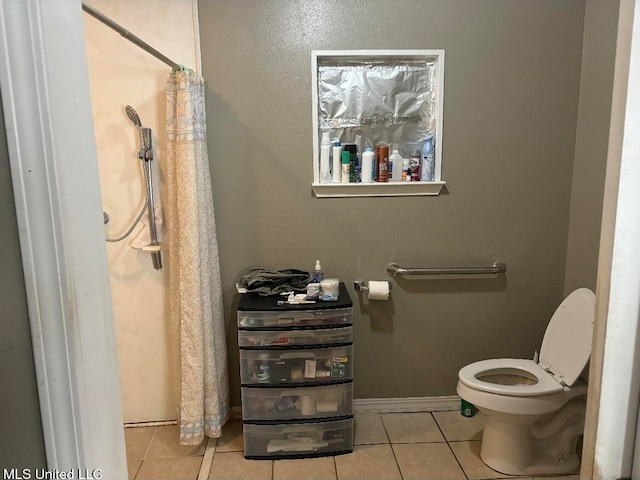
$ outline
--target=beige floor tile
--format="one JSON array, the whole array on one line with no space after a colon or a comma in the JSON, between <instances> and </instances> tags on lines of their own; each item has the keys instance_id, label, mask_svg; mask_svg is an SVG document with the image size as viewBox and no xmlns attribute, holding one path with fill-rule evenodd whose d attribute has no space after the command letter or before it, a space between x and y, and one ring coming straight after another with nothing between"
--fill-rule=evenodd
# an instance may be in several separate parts
<instances>
[{"instance_id":1,"label":"beige floor tile","mask_svg":"<svg viewBox=\"0 0 640 480\"><path fill-rule=\"evenodd\" d=\"M144 460L136 476L136 480L196 480L198 476L202 461L202 457L185 457L181 458L171 458L149 459Z\"/></svg>"},{"instance_id":2,"label":"beige floor tile","mask_svg":"<svg viewBox=\"0 0 640 480\"><path fill-rule=\"evenodd\" d=\"M222 436L218 440L216 447L216 452L243 451L244 446L243 443L242 424L241 420L233 419L226 423L222 428Z\"/></svg>"},{"instance_id":3,"label":"beige floor tile","mask_svg":"<svg viewBox=\"0 0 640 480\"><path fill-rule=\"evenodd\" d=\"M204 440L200 445L194 446L184 446L179 444L179 427L176 425L169 426L160 426L157 431L146 454L146 459L154 458L152 459L198 456L203 455L206 445Z\"/></svg>"},{"instance_id":4,"label":"beige floor tile","mask_svg":"<svg viewBox=\"0 0 640 480\"><path fill-rule=\"evenodd\" d=\"M209 475L209 480L272 480L273 461L269 460L246 460L241 452L216 452L214 456Z\"/></svg>"},{"instance_id":5,"label":"beige floor tile","mask_svg":"<svg viewBox=\"0 0 640 480\"><path fill-rule=\"evenodd\" d=\"M485 417L481 412L472 417L465 417L461 415L459 411L448 411L446 412L433 412L433 416L443 433L446 441L462 441L481 440Z\"/></svg>"},{"instance_id":6,"label":"beige floor tile","mask_svg":"<svg viewBox=\"0 0 640 480\"><path fill-rule=\"evenodd\" d=\"M481 460L480 455L481 441L451 442L450 444L455 456L470 480L506 478L514 478L508 475L505 475L495 471L489 467Z\"/></svg>"},{"instance_id":7,"label":"beige floor tile","mask_svg":"<svg viewBox=\"0 0 640 480\"><path fill-rule=\"evenodd\" d=\"M132 460L139 460L143 459L156 432L157 427L133 427L124 429L126 450L127 459Z\"/></svg>"},{"instance_id":8,"label":"beige floor tile","mask_svg":"<svg viewBox=\"0 0 640 480\"><path fill-rule=\"evenodd\" d=\"M416 443L412 444L394 444L393 449L404 480L465 480L466 478L457 461L446 443Z\"/></svg>"},{"instance_id":9,"label":"beige floor tile","mask_svg":"<svg viewBox=\"0 0 640 480\"><path fill-rule=\"evenodd\" d=\"M128 472L128 476L129 480L134 480L137 474L142 463L142 460L128 460L127 463Z\"/></svg>"},{"instance_id":10,"label":"beige floor tile","mask_svg":"<svg viewBox=\"0 0 640 480\"><path fill-rule=\"evenodd\" d=\"M386 444L378 445L365 445L355 447L353 453L338 456L334 457L338 480L399 480L402 478L399 471L390 445Z\"/></svg>"},{"instance_id":11,"label":"beige floor tile","mask_svg":"<svg viewBox=\"0 0 640 480\"><path fill-rule=\"evenodd\" d=\"M439 442L446 442L430 412L422 412L420 413L400 413L382 414L381 417L388 435L391 443Z\"/></svg>"},{"instance_id":12,"label":"beige floor tile","mask_svg":"<svg viewBox=\"0 0 640 480\"><path fill-rule=\"evenodd\" d=\"M381 414L375 413L361 412L363 413L356 413L354 422L355 426L354 441L355 445L371 444L390 443L381 418Z\"/></svg>"},{"instance_id":13,"label":"beige floor tile","mask_svg":"<svg viewBox=\"0 0 640 480\"><path fill-rule=\"evenodd\" d=\"M273 480L337 480L336 469L333 457L322 457L318 458L301 459L287 460L278 460L274 461L273 470Z\"/></svg>"}]
</instances>

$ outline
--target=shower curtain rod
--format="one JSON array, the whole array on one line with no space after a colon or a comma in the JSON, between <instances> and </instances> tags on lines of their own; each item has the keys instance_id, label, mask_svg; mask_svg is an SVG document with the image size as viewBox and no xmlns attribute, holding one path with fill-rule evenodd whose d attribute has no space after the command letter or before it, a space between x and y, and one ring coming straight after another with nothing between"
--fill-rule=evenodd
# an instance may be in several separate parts
<instances>
[{"instance_id":1,"label":"shower curtain rod","mask_svg":"<svg viewBox=\"0 0 640 480\"><path fill-rule=\"evenodd\" d=\"M174 69L181 70L185 68L176 63L121 26L84 1L82 1L82 9L87 13L117 32L126 39L133 43Z\"/></svg>"}]
</instances>

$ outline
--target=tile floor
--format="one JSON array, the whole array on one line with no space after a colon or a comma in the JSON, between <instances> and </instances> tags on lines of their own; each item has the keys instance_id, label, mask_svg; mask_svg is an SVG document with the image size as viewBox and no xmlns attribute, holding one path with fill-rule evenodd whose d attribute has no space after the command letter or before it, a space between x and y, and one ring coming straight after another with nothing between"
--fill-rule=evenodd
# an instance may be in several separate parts
<instances>
[{"instance_id":1,"label":"tile floor","mask_svg":"<svg viewBox=\"0 0 640 480\"><path fill-rule=\"evenodd\" d=\"M146 427L126 428L125 435L130 480L377 480L458 480L512 478L489 469L479 458L480 443L484 419L481 414L471 418L462 417L458 411L443 412L401 413L357 413L355 417L355 446L353 454L309 459L268 461L260 460L244 460L243 453L242 423L238 420L233 420L223 428L223 436L217 440L211 440L195 447L179 446L177 426ZM578 474L560 477L539 477L547 479L574 480L579 478Z\"/></svg>"}]
</instances>

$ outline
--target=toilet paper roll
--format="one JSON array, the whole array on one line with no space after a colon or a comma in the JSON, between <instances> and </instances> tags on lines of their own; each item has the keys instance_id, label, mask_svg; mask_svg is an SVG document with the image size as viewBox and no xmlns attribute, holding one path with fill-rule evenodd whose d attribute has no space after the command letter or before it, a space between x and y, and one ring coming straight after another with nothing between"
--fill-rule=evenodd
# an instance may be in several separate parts
<instances>
[{"instance_id":1,"label":"toilet paper roll","mask_svg":"<svg viewBox=\"0 0 640 480\"><path fill-rule=\"evenodd\" d=\"M369 281L368 284L369 289L368 292L368 300L387 300L389 296L389 281Z\"/></svg>"}]
</instances>

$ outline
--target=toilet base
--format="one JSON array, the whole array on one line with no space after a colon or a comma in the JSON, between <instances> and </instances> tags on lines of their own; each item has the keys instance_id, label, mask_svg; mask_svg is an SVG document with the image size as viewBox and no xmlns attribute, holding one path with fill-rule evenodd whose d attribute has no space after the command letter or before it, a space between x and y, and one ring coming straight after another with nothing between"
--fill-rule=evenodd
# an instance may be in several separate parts
<instances>
[{"instance_id":1,"label":"toilet base","mask_svg":"<svg viewBox=\"0 0 640 480\"><path fill-rule=\"evenodd\" d=\"M504 474L515 475L546 475L571 473L579 470L581 461L576 451L578 438L583 434L585 401L583 397L571 401L560 411L544 415L512 415L484 410L486 418L480 455L482 460L492 469Z\"/></svg>"},{"instance_id":2,"label":"toilet base","mask_svg":"<svg viewBox=\"0 0 640 480\"><path fill-rule=\"evenodd\" d=\"M555 454L548 452L535 452L536 448L532 446L529 435L514 435L513 428L511 429L509 440L505 442L500 432L497 442L490 425L485 424L480 456L484 463L497 472L510 475L556 475L570 473L579 471L581 461L576 452ZM514 439L520 437L520 442Z\"/></svg>"}]
</instances>

